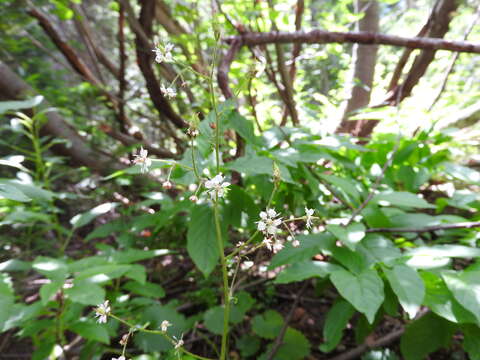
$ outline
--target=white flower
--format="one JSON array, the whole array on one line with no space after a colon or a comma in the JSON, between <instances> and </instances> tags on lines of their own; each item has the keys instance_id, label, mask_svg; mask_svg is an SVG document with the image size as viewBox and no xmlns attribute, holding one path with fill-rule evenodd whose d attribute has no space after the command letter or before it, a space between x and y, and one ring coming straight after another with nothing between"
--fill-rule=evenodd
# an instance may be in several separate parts
<instances>
[{"instance_id":1,"label":"white flower","mask_svg":"<svg viewBox=\"0 0 480 360\"><path fill-rule=\"evenodd\" d=\"M165 87L162 83L161 87L161 91L163 95L169 98L175 98L177 94L175 89L174 89L170 87Z\"/></svg>"},{"instance_id":2,"label":"white flower","mask_svg":"<svg viewBox=\"0 0 480 360\"><path fill-rule=\"evenodd\" d=\"M306 207L305 206L306 220L306 226L309 230L311 228L312 224L312 217L314 213L314 209L309 209Z\"/></svg>"},{"instance_id":3,"label":"white flower","mask_svg":"<svg viewBox=\"0 0 480 360\"><path fill-rule=\"evenodd\" d=\"M205 186L208 190L208 192L213 200L214 199L217 194L219 198L223 197L226 194L227 188L230 184L229 182L224 181L224 178L221 173L217 175L212 179L205 182Z\"/></svg>"},{"instance_id":4,"label":"white flower","mask_svg":"<svg viewBox=\"0 0 480 360\"><path fill-rule=\"evenodd\" d=\"M116 358L112 358L112 360L127 360L122 354L120 357Z\"/></svg>"},{"instance_id":5,"label":"white flower","mask_svg":"<svg viewBox=\"0 0 480 360\"><path fill-rule=\"evenodd\" d=\"M164 46L163 50L157 46L151 51L155 52L155 61L158 63L167 62L173 62L173 57L171 53L173 49L173 44L168 43Z\"/></svg>"},{"instance_id":6,"label":"white flower","mask_svg":"<svg viewBox=\"0 0 480 360\"><path fill-rule=\"evenodd\" d=\"M162 321L161 326L161 330L162 332L166 332L168 327L173 325L167 320L163 320L165 321Z\"/></svg>"},{"instance_id":7,"label":"white flower","mask_svg":"<svg viewBox=\"0 0 480 360\"><path fill-rule=\"evenodd\" d=\"M171 182L167 180L168 181L166 181L162 183L162 187L167 190L171 189L173 185L172 184Z\"/></svg>"},{"instance_id":8,"label":"white flower","mask_svg":"<svg viewBox=\"0 0 480 360\"><path fill-rule=\"evenodd\" d=\"M259 215L261 220L257 222L257 229L262 232L266 235L275 235L278 230L278 226L280 226L282 222L281 218L274 219L279 215L274 209L266 209L266 211L262 211Z\"/></svg>"},{"instance_id":9,"label":"white flower","mask_svg":"<svg viewBox=\"0 0 480 360\"><path fill-rule=\"evenodd\" d=\"M150 167L152 163L151 159L148 158L148 150L145 149L144 150L142 146L138 154L134 154L134 159L132 162L135 164L141 164L141 173L145 173L148 172L149 168Z\"/></svg>"},{"instance_id":10,"label":"white flower","mask_svg":"<svg viewBox=\"0 0 480 360\"><path fill-rule=\"evenodd\" d=\"M177 349L181 348L184 344L183 337L183 333L180 338L181 339L177 339L174 335L173 337L175 340L175 349Z\"/></svg>"},{"instance_id":11,"label":"white flower","mask_svg":"<svg viewBox=\"0 0 480 360\"><path fill-rule=\"evenodd\" d=\"M271 239L267 238L264 238L265 239L261 242L267 247L267 250L268 248L271 252L273 244Z\"/></svg>"},{"instance_id":12,"label":"white flower","mask_svg":"<svg viewBox=\"0 0 480 360\"><path fill-rule=\"evenodd\" d=\"M295 247L299 247L300 245L300 244L299 240L295 239L292 241L292 246Z\"/></svg>"},{"instance_id":13,"label":"white flower","mask_svg":"<svg viewBox=\"0 0 480 360\"><path fill-rule=\"evenodd\" d=\"M102 304L98 305L96 309L95 310L95 316L98 317L97 322L100 323L105 323L107 322L107 318L110 313L111 309L109 305L109 301L107 300Z\"/></svg>"},{"instance_id":14,"label":"white flower","mask_svg":"<svg viewBox=\"0 0 480 360\"><path fill-rule=\"evenodd\" d=\"M282 250L284 246L282 242L279 240L277 240L273 243L272 250L275 254L276 253L281 250Z\"/></svg>"}]
</instances>

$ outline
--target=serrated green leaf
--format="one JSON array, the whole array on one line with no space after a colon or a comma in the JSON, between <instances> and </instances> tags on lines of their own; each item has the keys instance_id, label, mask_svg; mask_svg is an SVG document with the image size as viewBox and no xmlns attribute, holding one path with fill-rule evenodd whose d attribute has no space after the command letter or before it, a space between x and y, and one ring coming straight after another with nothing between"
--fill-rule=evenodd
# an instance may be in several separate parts
<instances>
[{"instance_id":1,"label":"serrated green leaf","mask_svg":"<svg viewBox=\"0 0 480 360\"><path fill-rule=\"evenodd\" d=\"M266 312L260 315L256 315L252 320L252 330L259 336L266 339L275 339L282 327L284 322L282 316L278 312L271 310L267 310Z\"/></svg>"}]
</instances>

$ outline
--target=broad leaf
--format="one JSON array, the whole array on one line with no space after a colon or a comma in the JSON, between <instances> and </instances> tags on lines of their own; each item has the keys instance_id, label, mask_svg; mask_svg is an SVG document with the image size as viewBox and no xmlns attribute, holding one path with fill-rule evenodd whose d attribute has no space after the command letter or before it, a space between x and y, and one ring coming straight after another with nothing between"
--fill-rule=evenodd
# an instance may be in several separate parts
<instances>
[{"instance_id":1,"label":"broad leaf","mask_svg":"<svg viewBox=\"0 0 480 360\"><path fill-rule=\"evenodd\" d=\"M295 263L288 267L278 274L274 283L283 284L300 281L310 278L314 277L318 277L323 278L325 277L334 270L339 268L338 266L327 262L321 261L306 261Z\"/></svg>"},{"instance_id":2,"label":"broad leaf","mask_svg":"<svg viewBox=\"0 0 480 360\"><path fill-rule=\"evenodd\" d=\"M207 277L214 270L219 258L219 251L217 243L213 210L208 205L194 206L190 215L190 219L187 236L187 249L190 256L201 272Z\"/></svg>"},{"instance_id":3,"label":"broad leaf","mask_svg":"<svg viewBox=\"0 0 480 360\"><path fill-rule=\"evenodd\" d=\"M422 198L421 198L414 194L409 192L403 192L390 191L386 192L383 192L374 196L370 202L384 206L412 207L410 208L436 208L435 206L430 204Z\"/></svg>"},{"instance_id":4,"label":"broad leaf","mask_svg":"<svg viewBox=\"0 0 480 360\"><path fill-rule=\"evenodd\" d=\"M419 310L425 295L425 287L423 281L415 270L405 265L395 265L392 269L384 268L384 272L393 290L398 297L401 305L412 320Z\"/></svg>"},{"instance_id":5,"label":"broad leaf","mask_svg":"<svg viewBox=\"0 0 480 360\"><path fill-rule=\"evenodd\" d=\"M333 270L330 276L332 282L343 297L347 300L360 312L365 314L369 322L373 323L376 313L382 304L384 299L383 282L375 270L367 269L357 275L343 269Z\"/></svg>"},{"instance_id":6,"label":"broad leaf","mask_svg":"<svg viewBox=\"0 0 480 360\"><path fill-rule=\"evenodd\" d=\"M365 230L366 230L364 225L360 223L354 223L347 226L336 225L332 224L326 226L326 229L330 232L345 245L350 249L354 251L357 245L365 236Z\"/></svg>"},{"instance_id":7,"label":"broad leaf","mask_svg":"<svg viewBox=\"0 0 480 360\"><path fill-rule=\"evenodd\" d=\"M341 340L343 332L348 322L355 312L355 309L351 305L351 304L344 300L339 300L334 304L328 312L326 318L323 330L324 343L320 345L319 349L324 352L330 352L338 345Z\"/></svg>"}]
</instances>

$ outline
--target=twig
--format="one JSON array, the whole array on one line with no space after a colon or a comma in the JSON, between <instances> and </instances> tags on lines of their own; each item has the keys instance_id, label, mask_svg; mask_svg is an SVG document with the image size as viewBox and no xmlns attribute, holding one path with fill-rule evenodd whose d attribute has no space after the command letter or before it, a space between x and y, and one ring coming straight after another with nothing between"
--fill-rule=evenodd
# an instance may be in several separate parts
<instances>
[{"instance_id":1,"label":"twig","mask_svg":"<svg viewBox=\"0 0 480 360\"><path fill-rule=\"evenodd\" d=\"M446 87L447 81L453 70L456 62L460 54L457 51L454 55L446 72L440 88L436 96L427 111L431 111L434 106L437 102L441 96ZM476 11L473 17L473 21L467 29L463 37L463 41L467 39L474 27L480 18L480 5Z\"/></svg>"},{"instance_id":2,"label":"twig","mask_svg":"<svg viewBox=\"0 0 480 360\"><path fill-rule=\"evenodd\" d=\"M283 325L279 333L274 342L271 350L268 356L267 355L267 360L272 360L281 345L282 345L283 339L288 328L289 323L293 316L296 308L301 298L301 296L305 290L308 284L307 280L298 292L289 312L286 317Z\"/></svg>"},{"instance_id":3,"label":"twig","mask_svg":"<svg viewBox=\"0 0 480 360\"><path fill-rule=\"evenodd\" d=\"M241 39L236 39L231 42L231 46L225 55L222 59L219 65L217 73L217 80L220 88L222 92L226 99L233 98L233 93L229 86L229 75L228 75L230 67L236 55L241 47Z\"/></svg>"},{"instance_id":4,"label":"twig","mask_svg":"<svg viewBox=\"0 0 480 360\"><path fill-rule=\"evenodd\" d=\"M409 232L416 233L429 232L441 230L461 229L480 228L480 221L478 222L465 222L452 224L436 225L428 226L421 228L374 228L368 229L365 231L369 233L378 232Z\"/></svg>"},{"instance_id":5,"label":"twig","mask_svg":"<svg viewBox=\"0 0 480 360\"><path fill-rule=\"evenodd\" d=\"M386 346L394 342L400 338L403 334L405 330L403 327L390 333L376 341L372 344L369 345L365 343L360 345L353 349L328 360L349 360L358 359L360 355L361 355L367 351L372 348L377 348Z\"/></svg>"},{"instance_id":6,"label":"twig","mask_svg":"<svg viewBox=\"0 0 480 360\"><path fill-rule=\"evenodd\" d=\"M457 52L476 53L480 53L480 43L476 43L461 41L453 41L435 38L413 37L405 37L366 32L332 32L320 30L314 30L307 32L300 31L296 32L250 32L242 35L225 38L226 43L231 43L235 40L242 39L242 45L251 46L262 45L274 43L308 43L312 44L339 43L355 43L375 45L374 44L395 46L418 49L433 50L444 50Z\"/></svg>"}]
</instances>

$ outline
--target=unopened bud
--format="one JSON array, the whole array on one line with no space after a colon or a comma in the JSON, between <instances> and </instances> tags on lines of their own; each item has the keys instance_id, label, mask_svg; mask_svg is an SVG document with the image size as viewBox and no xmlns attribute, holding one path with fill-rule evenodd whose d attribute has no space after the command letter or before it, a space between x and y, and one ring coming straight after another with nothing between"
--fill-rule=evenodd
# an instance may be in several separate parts
<instances>
[{"instance_id":1,"label":"unopened bud","mask_svg":"<svg viewBox=\"0 0 480 360\"><path fill-rule=\"evenodd\" d=\"M279 168L277 164L274 161L273 166L273 180L276 184L280 183L281 179L281 173Z\"/></svg>"},{"instance_id":2,"label":"unopened bud","mask_svg":"<svg viewBox=\"0 0 480 360\"><path fill-rule=\"evenodd\" d=\"M216 129L216 124L214 123L210 123L209 125L211 129Z\"/></svg>"},{"instance_id":3,"label":"unopened bud","mask_svg":"<svg viewBox=\"0 0 480 360\"><path fill-rule=\"evenodd\" d=\"M198 197L194 195L193 195L189 197L189 200L193 202L194 203L196 203L198 201Z\"/></svg>"},{"instance_id":4,"label":"unopened bud","mask_svg":"<svg viewBox=\"0 0 480 360\"><path fill-rule=\"evenodd\" d=\"M169 181L165 181L164 183L163 181L162 187L167 190L171 189L172 187L172 183Z\"/></svg>"}]
</instances>

